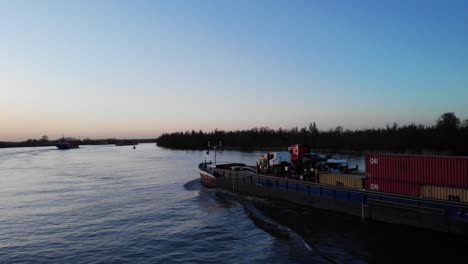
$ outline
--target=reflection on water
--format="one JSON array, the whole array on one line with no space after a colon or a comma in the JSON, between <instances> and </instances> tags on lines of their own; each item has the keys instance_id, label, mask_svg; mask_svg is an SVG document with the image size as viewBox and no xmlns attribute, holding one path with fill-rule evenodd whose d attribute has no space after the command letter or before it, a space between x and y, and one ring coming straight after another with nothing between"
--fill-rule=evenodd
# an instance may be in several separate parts
<instances>
[{"instance_id":1,"label":"reflection on water","mask_svg":"<svg viewBox=\"0 0 468 264\"><path fill-rule=\"evenodd\" d=\"M443 256L449 254L460 254L457 246L460 241L445 235L375 224L364 224L355 218L314 210L305 210L291 205L200 187L196 166L204 157L204 151L173 151L155 147L154 144L141 144L134 151L131 146L83 146L78 149L59 151L52 147L34 148L0 149L0 263L176 263L342 263L381 262L385 260L402 260L403 253L414 252L419 254L414 245L424 245L429 253L438 252ZM263 152L224 151L217 157L223 161L234 161L253 164ZM334 156L348 159L364 170L363 155L343 155Z\"/></svg>"}]
</instances>

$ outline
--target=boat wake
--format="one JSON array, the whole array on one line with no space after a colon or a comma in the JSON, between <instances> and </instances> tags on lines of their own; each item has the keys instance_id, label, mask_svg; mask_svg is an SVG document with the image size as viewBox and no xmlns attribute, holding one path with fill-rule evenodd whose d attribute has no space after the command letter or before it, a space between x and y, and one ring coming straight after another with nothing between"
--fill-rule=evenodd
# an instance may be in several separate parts
<instances>
[{"instance_id":1,"label":"boat wake","mask_svg":"<svg viewBox=\"0 0 468 264\"><path fill-rule=\"evenodd\" d=\"M242 204L243 208L247 215L252 221L255 225L268 233L276 237L283 238L290 238L291 230L278 224L258 211L252 203L247 202Z\"/></svg>"},{"instance_id":2,"label":"boat wake","mask_svg":"<svg viewBox=\"0 0 468 264\"><path fill-rule=\"evenodd\" d=\"M55 151L57 149L54 147L39 147L36 149L27 149L19 148L9 149L5 149L5 151L0 152L0 156L2 159L7 158L15 158L19 156L27 155L34 156L43 154L51 151Z\"/></svg>"},{"instance_id":3,"label":"boat wake","mask_svg":"<svg viewBox=\"0 0 468 264\"><path fill-rule=\"evenodd\" d=\"M229 200L233 201L241 205L249 218L256 226L272 236L289 242L286 242L291 245L295 250L299 250L299 254L303 254L317 258L316 260L320 262L331 263L335 263L335 261L320 250L320 248L312 244L307 243L300 235L290 228L279 223L270 218L257 208L256 205L272 207L276 205L270 203L269 201L261 198L246 196L241 196L225 191L217 190L215 194L217 198L219 198L224 201Z\"/></svg>"},{"instance_id":4,"label":"boat wake","mask_svg":"<svg viewBox=\"0 0 468 264\"><path fill-rule=\"evenodd\" d=\"M184 188L188 191L200 191L201 189L201 184L199 178L196 178L184 184Z\"/></svg>"},{"instance_id":5,"label":"boat wake","mask_svg":"<svg viewBox=\"0 0 468 264\"><path fill-rule=\"evenodd\" d=\"M255 206L252 201L234 194L222 190L218 190L214 193L216 197L224 202L228 201L235 202L242 206L247 215L252 221L256 226L268 233L276 237L283 238L290 238L291 230L277 223L260 212Z\"/></svg>"}]
</instances>

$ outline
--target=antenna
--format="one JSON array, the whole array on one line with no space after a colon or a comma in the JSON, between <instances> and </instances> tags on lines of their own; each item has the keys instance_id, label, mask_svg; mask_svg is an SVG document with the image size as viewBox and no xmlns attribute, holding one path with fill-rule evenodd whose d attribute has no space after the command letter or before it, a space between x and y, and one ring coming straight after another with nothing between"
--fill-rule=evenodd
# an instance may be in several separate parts
<instances>
[{"instance_id":1,"label":"antenna","mask_svg":"<svg viewBox=\"0 0 468 264\"><path fill-rule=\"evenodd\" d=\"M219 140L219 145L217 146L211 146L211 144L209 140L208 143L208 149L206 153L208 156L211 148L212 150L213 148L214 154L214 163L216 166L217 160L217 153L220 152L221 154L222 148L221 150L222 146L221 140L220 142Z\"/></svg>"},{"instance_id":2,"label":"antenna","mask_svg":"<svg viewBox=\"0 0 468 264\"><path fill-rule=\"evenodd\" d=\"M215 151L215 166L217 162L216 156L217 158L217 153L218 151L221 152L221 148L222 144L221 146L221 141L219 141L219 146L215 146L213 147Z\"/></svg>"}]
</instances>

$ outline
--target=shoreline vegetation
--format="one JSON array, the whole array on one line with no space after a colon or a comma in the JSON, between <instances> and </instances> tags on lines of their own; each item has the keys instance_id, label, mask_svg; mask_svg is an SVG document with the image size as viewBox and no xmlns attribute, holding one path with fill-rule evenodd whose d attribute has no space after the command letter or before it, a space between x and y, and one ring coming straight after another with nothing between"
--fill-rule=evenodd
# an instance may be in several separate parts
<instances>
[{"instance_id":1,"label":"shoreline vegetation","mask_svg":"<svg viewBox=\"0 0 468 264\"><path fill-rule=\"evenodd\" d=\"M468 156L468 119L461 121L454 113L450 112L441 115L436 121L434 125L427 126L413 123L401 126L395 123L384 128L378 128L351 130L339 126L334 129L326 130L319 130L315 122L310 123L308 127L285 129L280 128L276 130L267 127L253 128L249 130L225 131L216 129L210 132L193 131L166 133L157 138L157 145L165 148L185 150L199 150L206 149L208 140L215 146L220 140L225 149L248 150L283 150L290 145L298 143L308 144L312 150L322 152L345 152L349 153L358 152L379 152L401 154L423 154Z\"/></svg>"},{"instance_id":2,"label":"shoreline vegetation","mask_svg":"<svg viewBox=\"0 0 468 264\"><path fill-rule=\"evenodd\" d=\"M140 143L155 143L157 139L117 139L113 138L103 139L83 139L69 138L65 138L66 141L73 144L84 145L110 145L108 144L117 145L136 145ZM49 140L47 136L43 135L40 139L29 139L25 141L19 142L0 142L0 148L6 148L29 147L35 147L54 146L62 139L53 140Z\"/></svg>"}]
</instances>

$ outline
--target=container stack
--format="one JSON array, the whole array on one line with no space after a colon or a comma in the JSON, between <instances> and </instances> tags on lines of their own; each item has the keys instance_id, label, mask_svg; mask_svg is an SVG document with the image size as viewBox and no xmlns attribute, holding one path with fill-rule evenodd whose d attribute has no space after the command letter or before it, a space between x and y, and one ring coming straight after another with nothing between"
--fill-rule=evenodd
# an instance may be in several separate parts
<instances>
[{"instance_id":1,"label":"container stack","mask_svg":"<svg viewBox=\"0 0 468 264\"><path fill-rule=\"evenodd\" d=\"M462 157L424 156L377 154L368 154L366 157L366 190L390 193L445 200L468 202L468 157Z\"/></svg>"},{"instance_id":2,"label":"container stack","mask_svg":"<svg viewBox=\"0 0 468 264\"><path fill-rule=\"evenodd\" d=\"M364 189L365 176L364 175L354 174L337 174L326 172L328 173L323 173L319 175L318 179L320 184L321 184L344 187L348 188L357 189Z\"/></svg>"}]
</instances>

